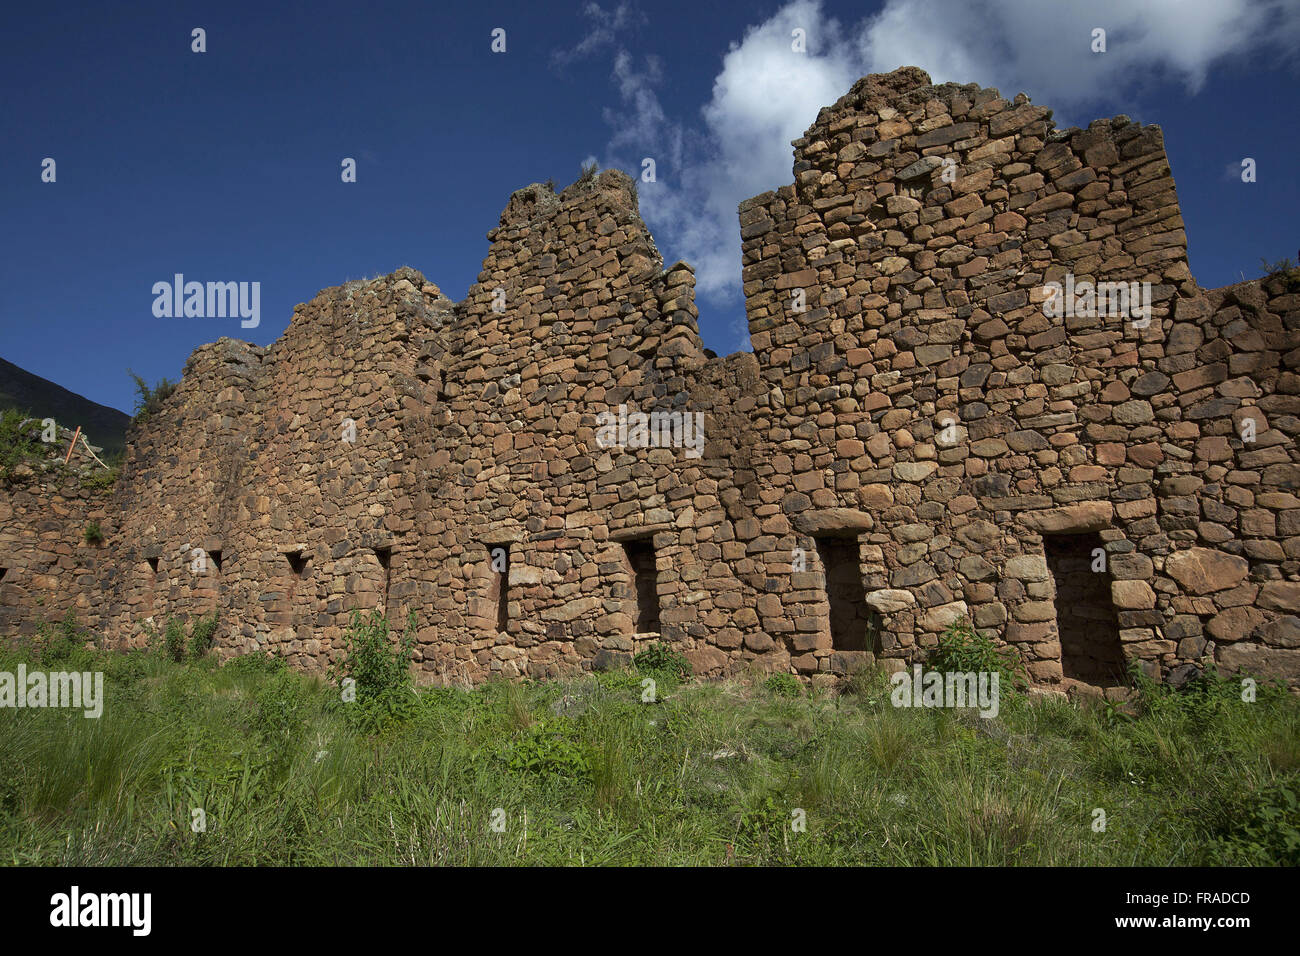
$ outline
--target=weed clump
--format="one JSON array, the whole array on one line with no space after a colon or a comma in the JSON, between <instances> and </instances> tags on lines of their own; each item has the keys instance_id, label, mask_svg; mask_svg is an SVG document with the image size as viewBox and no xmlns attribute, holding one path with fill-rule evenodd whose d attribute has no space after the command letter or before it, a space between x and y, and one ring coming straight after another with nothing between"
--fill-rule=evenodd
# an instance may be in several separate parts
<instances>
[{"instance_id":1,"label":"weed clump","mask_svg":"<svg viewBox=\"0 0 1300 956\"><path fill-rule=\"evenodd\" d=\"M165 400L175 391L179 384L164 377L151 387L144 378L128 369L128 373L135 383L137 394L133 421L144 422L160 410Z\"/></svg>"}]
</instances>

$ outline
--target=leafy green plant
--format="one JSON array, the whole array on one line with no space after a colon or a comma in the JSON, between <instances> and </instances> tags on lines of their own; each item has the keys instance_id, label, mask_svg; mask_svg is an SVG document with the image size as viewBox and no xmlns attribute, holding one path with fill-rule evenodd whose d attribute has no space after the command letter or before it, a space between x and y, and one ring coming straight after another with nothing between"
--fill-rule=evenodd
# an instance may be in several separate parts
<instances>
[{"instance_id":1,"label":"leafy green plant","mask_svg":"<svg viewBox=\"0 0 1300 956\"><path fill-rule=\"evenodd\" d=\"M564 718L533 723L509 742L502 756L506 764L513 770L538 774L543 776L584 777L591 773L591 759L586 749L574 738L572 722Z\"/></svg>"},{"instance_id":2,"label":"leafy green plant","mask_svg":"<svg viewBox=\"0 0 1300 956\"><path fill-rule=\"evenodd\" d=\"M309 691L297 674L287 669L267 674L264 680L258 683L253 694L256 711L253 722L255 728L266 740L290 740L301 737L305 732L311 706Z\"/></svg>"},{"instance_id":3,"label":"leafy green plant","mask_svg":"<svg viewBox=\"0 0 1300 956\"><path fill-rule=\"evenodd\" d=\"M1183 719L1199 726L1212 718L1242 707L1242 681L1250 675L1242 674L1226 675L1220 672L1212 660L1207 660L1201 674L1177 688L1149 677L1135 662L1130 667L1131 680L1139 695L1139 705L1144 715ZM1260 701L1278 700L1289 693L1281 682L1255 679L1257 696Z\"/></svg>"},{"instance_id":4,"label":"leafy green plant","mask_svg":"<svg viewBox=\"0 0 1300 956\"><path fill-rule=\"evenodd\" d=\"M997 647L989 635L976 629L969 619L963 618L952 622L940 636L938 646L926 662L930 669L944 673L998 673L1000 682L1010 688L1025 688L1028 684L1028 677L1011 647Z\"/></svg>"},{"instance_id":5,"label":"leafy green plant","mask_svg":"<svg viewBox=\"0 0 1300 956\"><path fill-rule=\"evenodd\" d=\"M741 846L753 852L767 849L783 831L791 819L790 811L779 793L767 789L749 794L736 812L736 837Z\"/></svg>"},{"instance_id":6,"label":"leafy green plant","mask_svg":"<svg viewBox=\"0 0 1300 956\"><path fill-rule=\"evenodd\" d=\"M183 616L168 615L161 627L150 618L141 622L139 626L146 639L146 646L150 654L159 655L175 663L185 662L187 645L189 641L186 630L188 619Z\"/></svg>"},{"instance_id":7,"label":"leafy green plant","mask_svg":"<svg viewBox=\"0 0 1300 956\"><path fill-rule=\"evenodd\" d=\"M670 645L657 641L633 657L634 664L641 673L654 676L666 676L681 681L687 680L691 673L691 666L683 654L672 649Z\"/></svg>"},{"instance_id":8,"label":"leafy green plant","mask_svg":"<svg viewBox=\"0 0 1300 956\"><path fill-rule=\"evenodd\" d=\"M102 531L98 522L92 519L87 525L83 533L83 540L88 544L96 544L102 542L104 538Z\"/></svg>"},{"instance_id":9,"label":"leafy green plant","mask_svg":"<svg viewBox=\"0 0 1300 956\"><path fill-rule=\"evenodd\" d=\"M1224 818L1230 821L1221 831L1217 840L1216 853L1226 865L1271 865L1300 866L1300 798L1295 780L1276 782L1245 794Z\"/></svg>"},{"instance_id":10,"label":"leafy green plant","mask_svg":"<svg viewBox=\"0 0 1300 956\"><path fill-rule=\"evenodd\" d=\"M769 692L778 697L795 698L801 696L802 688L797 678L792 675L784 673L774 673L765 680L763 685Z\"/></svg>"}]
</instances>

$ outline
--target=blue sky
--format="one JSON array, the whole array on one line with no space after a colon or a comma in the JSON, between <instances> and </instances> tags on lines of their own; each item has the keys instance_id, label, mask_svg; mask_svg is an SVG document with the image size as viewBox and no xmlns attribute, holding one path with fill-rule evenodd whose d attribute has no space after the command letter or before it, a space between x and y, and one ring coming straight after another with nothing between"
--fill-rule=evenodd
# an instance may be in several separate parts
<instances>
[{"instance_id":1,"label":"blue sky","mask_svg":"<svg viewBox=\"0 0 1300 956\"><path fill-rule=\"evenodd\" d=\"M152 380L177 377L193 348L225 335L267 344L284 332L295 304L330 286L412 265L457 300L477 278L491 229L513 190L534 181L573 182L586 159L639 172L643 157L655 158L657 181L641 185L642 211L668 264L682 257L698 268L702 337L718 353L744 347L736 202L791 181L789 142L860 75L915 63L940 81L977 82L1054 108L1060 127L1120 113L1162 125L1188 231L1192 272L1207 289L1258 275L1260 258L1295 257L1300 246L1296 103L1300 20L1298 0L1108 0L1057 4L1040 0L893 0L871 3L520 3L227 3L31 4L10 12L0 40L0 210L0 356L101 403L132 411L130 368ZM261 323L245 330L237 318L157 318L152 287L177 273L190 280L261 282ZM1243 156L1257 160L1258 182L1244 184L1237 173ZM357 159L357 183L340 182L342 158ZM1104 55L1089 50L1094 27L1108 31ZM207 52L190 51L194 27L206 30ZM806 53L789 50L794 27L807 33ZM492 30L506 30L506 53L492 53ZM56 182L40 181L45 157L56 161Z\"/></svg>"}]
</instances>

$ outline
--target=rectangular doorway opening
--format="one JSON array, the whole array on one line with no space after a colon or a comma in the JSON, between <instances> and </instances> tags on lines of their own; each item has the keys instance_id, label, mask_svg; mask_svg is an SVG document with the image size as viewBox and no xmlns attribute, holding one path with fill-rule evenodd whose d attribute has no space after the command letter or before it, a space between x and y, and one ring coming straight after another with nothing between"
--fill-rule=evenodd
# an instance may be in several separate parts
<instances>
[{"instance_id":1,"label":"rectangular doorway opening","mask_svg":"<svg viewBox=\"0 0 1300 956\"><path fill-rule=\"evenodd\" d=\"M634 620L635 632L641 634L660 633L660 612L657 587L657 568L655 551L651 538L624 540L623 547L633 576Z\"/></svg>"},{"instance_id":2,"label":"rectangular doorway opening","mask_svg":"<svg viewBox=\"0 0 1300 956\"><path fill-rule=\"evenodd\" d=\"M856 535L814 537L815 547L823 569L828 603L832 648L838 651L878 652L880 622L878 616L866 602L860 558L859 540Z\"/></svg>"},{"instance_id":3,"label":"rectangular doorway opening","mask_svg":"<svg viewBox=\"0 0 1300 956\"><path fill-rule=\"evenodd\" d=\"M1125 661L1119 638L1118 617L1112 600L1110 575L1097 560L1099 552L1104 553L1100 536L1095 533L1044 535L1044 548L1049 571L1054 585L1062 671L1065 678L1100 686L1113 686L1126 682Z\"/></svg>"}]
</instances>

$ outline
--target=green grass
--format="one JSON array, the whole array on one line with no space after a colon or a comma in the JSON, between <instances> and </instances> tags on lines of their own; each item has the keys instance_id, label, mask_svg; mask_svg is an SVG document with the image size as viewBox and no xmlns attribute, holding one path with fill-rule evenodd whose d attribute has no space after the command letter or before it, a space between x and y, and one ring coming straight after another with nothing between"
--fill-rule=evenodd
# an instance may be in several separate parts
<instances>
[{"instance_id":1,"label":"green grass","mask_svg":"<svg viewBox=\"0 0 1300 956\"><path fill-rule=\"evenodd\" d=\"M726 865L1167 865L1300 863L1300 706L1287 692L1262 688L1256 703L1241 703L1234 682L1217 678L1184 695L1147 685L1136 717L1116 708L1014 696L991 721L969 712L892 708L883 675L860 676L845 694L791 693L785 682L682 683L660 668L654 703L642 703L641 673L619 672L545 683L488 684L472 691L428 688L377 726L350 718L338 688L258 655L219 666L209 655L176 663L165 648L114 654L83 646L89 636L66 621L33 647L0 649L0 668L104 670L106 702L100 720L58 710L0 708L0 863L45 865L172 864L222 865L569 864ZM191 829L196 807L206 815L206 832ZM1107 813L1104 833L1091 826L1098 807ZM807 829L791 829L800 810Z\"/></svg>"}]
</instances>

